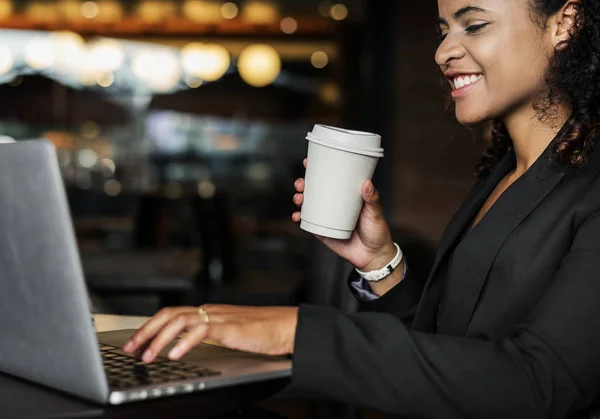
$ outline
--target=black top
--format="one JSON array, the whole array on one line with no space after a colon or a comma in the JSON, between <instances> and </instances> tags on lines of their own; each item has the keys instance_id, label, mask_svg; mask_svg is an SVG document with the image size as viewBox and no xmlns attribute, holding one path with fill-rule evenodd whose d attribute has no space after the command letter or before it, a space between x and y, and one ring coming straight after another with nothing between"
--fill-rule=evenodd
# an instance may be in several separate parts
<instances>
[{"instance_id":1,"label":"black top","mask_svg":"<svg viewBox=\"0 0 600 419\"><path fill-rule=\"evenodd\" d=\"M346 314L329 308L304 305L300 309L293 362L293 383L300 388L311 390L321 396L390 412L399 416L448 419L455 418L558 418L577 417L600 396L600 315L600 149L596 148L586 165L576 170L569 170L548 160L552 155L553 141L528 171L507 189L473 230L460 239L498 183L515 167L515 155L511 150L486 179L478 182L450 222L441 239L435 262L425 284L409 268L404 280L379 299L361 304L362 313ZM438 309L443 294L443 302L437 327Z\"/></svg>"}]
</instances>

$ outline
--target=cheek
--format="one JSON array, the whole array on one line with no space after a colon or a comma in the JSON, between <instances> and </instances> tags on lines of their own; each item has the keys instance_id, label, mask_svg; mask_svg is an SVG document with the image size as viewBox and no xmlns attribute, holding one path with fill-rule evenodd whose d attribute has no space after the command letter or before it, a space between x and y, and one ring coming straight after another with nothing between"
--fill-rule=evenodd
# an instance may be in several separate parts
<instances>
[{"instance_id":1,"label":"cheek","mask_svg":"<svg viewBox=\"0 0 600 419\"><path fill-rule=\"evenodd\" d=\"M531 38L530 34L513 34L509 32L501 36L497 35L486 39L480 38L467 49L468 55L473 62L474 68L481 70L484 74L480 87L470 96L456 102L456 119L463 124L468 125L499 117L526 104L531 102L544 86L544 76L548 60L543 50L540 40Z\"/></svg>"},{"instance_id":2,"label":"cheek","mask_svg":"<svg viewBox=\"0 0 600 419\"><path fill-rule=\"evenodd\" d=\"M542 91L545 85L544 76L547 65L547 58L536 44L516 41L504 42L497 45L491 43L473 56L480 66L485 75L482 86L471 101L465 101L464 106L457 105L457 118L467 120L495 118L511 110L532 102L535 97Z\"/></svg>"},{"instance_id":3,"label":"cheek","mask_svg":"<svg viewBox=\"0 0 600 419\"><path fill-rule=\"evenodd\" d=\"M547 55L539 37L534 37L528 33L517 33L516 36L506 37L500 45L496 45L493 52L489 49L484 59L487 64L484 69L489 75L487 80L490 92L500 97L507 96L523 99L540 91L544 85L544 76L548 63Z\"/></svg>"}]
</instances>

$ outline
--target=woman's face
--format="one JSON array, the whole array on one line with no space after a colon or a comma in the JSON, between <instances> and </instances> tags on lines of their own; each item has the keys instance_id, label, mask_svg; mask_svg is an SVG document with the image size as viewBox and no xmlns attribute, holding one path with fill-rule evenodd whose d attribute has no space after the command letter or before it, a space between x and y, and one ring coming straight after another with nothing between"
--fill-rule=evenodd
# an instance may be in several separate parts
<instances>
[{"instance_id":1,"label":"woman's face","mask_svg":"<svg viewBox=\"0 0 600 419\"><path fill-rule=\"evenodd\" d=\"M440 31L443 39L435 55L436 61L452 86L452 96L455 103L457 120L462 124L469 125L496 118L502 119L510 115L532 107L535 96L544 91L544 74L553 50L551 39L535 20L529 5L529 0L438 0Z\"/></svg>"}]
</instances>

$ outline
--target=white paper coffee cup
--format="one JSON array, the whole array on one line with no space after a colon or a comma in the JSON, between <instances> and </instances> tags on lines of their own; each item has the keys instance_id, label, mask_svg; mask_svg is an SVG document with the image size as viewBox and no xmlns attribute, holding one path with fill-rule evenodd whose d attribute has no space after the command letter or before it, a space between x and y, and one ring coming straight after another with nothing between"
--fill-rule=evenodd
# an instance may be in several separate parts
<instances>
[{"instance_id":1,"label":"white paper coffee cup","mask_svg":"<svg viewBox=\"0 0 600 419\"><path fill-rule=\"evenodd\" d=\"M383 157L383 151L381 147L381 137L376 134L342 129L318 124L314 127L313 131L307 134L308 146L307 166L305 180L304 200L301 211L301 228L306 231L326 237L349 240L354 230L363 205L361 190L365 181L371 179L379 159Z\"/></svg>"}]
</instances>

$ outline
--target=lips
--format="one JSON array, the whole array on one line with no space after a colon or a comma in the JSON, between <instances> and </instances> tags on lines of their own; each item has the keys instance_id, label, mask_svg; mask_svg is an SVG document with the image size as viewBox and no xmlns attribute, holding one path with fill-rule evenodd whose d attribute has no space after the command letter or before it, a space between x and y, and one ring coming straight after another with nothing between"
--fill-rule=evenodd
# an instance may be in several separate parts
<instances>
[{"instance_id":1,"label":"lips","mask_svg":"<svg viewBox=\"0 0 600 419\"><path fill-rule=\"evenodd\" d=\"M453 89L453 90L457 90L470 85L477 83L483 76L483 74L478 74L472 73L474 74L461 74L449 77L447 76L449 82Z\"/></svg>"},{"instance_id":2,"label":"lips","mask_svg":"<svg viewBox=\"0 0 600 419\"><path fill-rule=\"evenodd\" d=\"M469 76L468 84L465 83L464 76L462 82L458 80L454 80L450 81L452 85L452 90L451 95L454 100L465 97L469 95L473 89L476 89L478 84L482 80L483 76L476 76L474 84ZM462 83L462 87L456 87L461 86Z\"/></svg>"}]
</instances>

